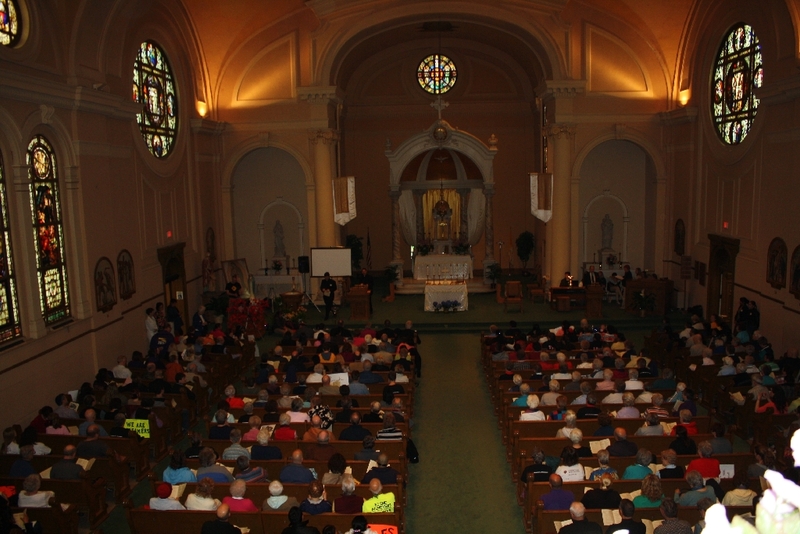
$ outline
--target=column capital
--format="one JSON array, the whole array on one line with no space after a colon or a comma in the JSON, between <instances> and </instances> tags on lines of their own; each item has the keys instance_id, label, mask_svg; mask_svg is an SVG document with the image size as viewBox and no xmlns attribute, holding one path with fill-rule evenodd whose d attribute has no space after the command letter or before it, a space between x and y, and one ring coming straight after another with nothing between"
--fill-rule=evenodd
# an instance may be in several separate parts
<instances>
[{"instance_id":1,"label":"column capital","mask_svg":"<svg viewBox=\"0 0 800 534\"><path fill-rule=\"evenodd\" d=\"M495 192L493 188L484 188L483 192L484 196L488 198L492 197L495 193Z\"/></svg>"},{"instance_id":2,"label":"column capital","mask_svg":"<svg viewBox=\"0 0 800 534\"><path fill-rule=\"evenodd\" d=\"M320 142L330 146L339 140L339 132L331 129L309 129L308 132L309 139L312 144L316 144Z\"/></svg>"},{"instance_id":3,"label":"column capital","mask_svg":"<svg viewBox=\"0 0 800 534\"><path fill-rule=\"evenodd\" d=\"M574 138L576 131L576 125L571 123L555 123L547 126L545 131L547 136L554 139L562 139L571 140Z\"/></svg>"},{"instance_id":4,"label":"column capital","mask_svg":"<svg viewBox=\"0 0 800 534\"><path fill-rule=\"evenodd\" d=\"M393 189L389 191L389 197L394 201L398 200L400 197L402 193L400 190L393 190Z\"/></svg>"}]
</instances>

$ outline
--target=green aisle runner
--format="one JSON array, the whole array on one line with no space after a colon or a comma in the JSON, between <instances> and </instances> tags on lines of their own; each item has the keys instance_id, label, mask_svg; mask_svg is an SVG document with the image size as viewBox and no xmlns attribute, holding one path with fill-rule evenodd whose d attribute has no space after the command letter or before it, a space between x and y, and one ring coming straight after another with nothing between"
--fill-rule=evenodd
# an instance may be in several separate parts
<instances>
[{"instance_id":1,"label":"green aisle runner","mask_svg":"<svg viewBox=\"0 0 800 534\"><path fill-rule=\"evenodd\" d=\"M422 353L424 360L422 384L416 392L415 422L412 434L420 453L421 463L410 466L409 504L406 512L407 534L482 533L524 534L521 508L516 505L509 467L505 460L504 450L479 360L478 335L440 334L423 338Z\"/></svg>"}]
</instances>

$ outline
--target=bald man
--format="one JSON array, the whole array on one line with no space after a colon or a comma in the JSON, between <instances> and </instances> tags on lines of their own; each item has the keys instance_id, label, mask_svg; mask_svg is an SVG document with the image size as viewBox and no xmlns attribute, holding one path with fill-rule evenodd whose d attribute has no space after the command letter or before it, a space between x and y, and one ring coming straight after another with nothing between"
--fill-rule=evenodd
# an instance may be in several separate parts
<instances>
[{"instance_id":1,"label":"bald man","mask_svg":"<svg viewBox=\"0 0 800 534\"><path fill-rule=\"evenodd\" d=\"M362 506L362 513L394 513L395 496L392 492L382 493L383 489L381 482L377 479L372 479L369 485L370 491L373 496L369 499L365 500Z\"/></svg>"},{"instance_id":2,"label":"bald man","mask_svg":"<svg viewBox=\"0 0 800 534\"><path fill-rule=\"evenodd\" d=\"M319 415L314 415L311 419L311 426L304 434L302 440L309 442L316 442L319 435L323 431L321 427L322 421Z\"/></svg>"},{"instance_id":3,"label":"bald man","mask_svg":"<svg viewBox=\"0 0 800 534\"><path fill-rule=\"evenodd\" d=\"M549 477L548 481L551 488L550 492L543 494L540 499L544 504L544 510L568 510L574 499L574 492L562 489L563 481L561 475L553 474Z\"/></svg>"},{"instance_id":4,"label":"bald man","mask_svg":"<svg viewBox=\"0 0 800 534\"><path fill-rule=\"evenodd\" d=\"M607 449L611 457L624 457L635 456L638 451L638 447L633 443L627 440L627 433L625 429L621 427L617 427L614 431L614 442Z\"/></svg>"},{"instance_id":5,"label":"bald man","mask_svg":"<svg viewBox=\"0 0 800 534\"><path fill-rule=\"evenodd\" d=\"M204 523L200 534L241 534L241 530L229 523L230 511L228 504L221 504L217 509L216 513L217 517L215 520L211 520Z\"/></svg>"},{"instance_id":6,"label":"bald man","mask_svg":"<svg viewBox=\"0 0 800 534\"><path fill-rule=\"evenodd\" d=\"M88 427L95 424L97 415L95 410L90 408L85 411L84 415L85 421L79 425L79 436L86 436ZM99 430L99 435L102 437L108 437L108 433L102 426L98 426Z\"/></svg>"},{"instance_id":7,"label":"bald man","mask_svg":"<svg viewBox=\"0 0 800 534\"><path fill-rule=\"evenodd\" d=\"M280 472L279 479L283 484L290 483L307 484L316 479L315 478L314 474L307 468L302 465L304 458L303 453L299 448L292 452L291 463L287 464Z\"/></svg>"},{"instance_id":8,"label":"bald man","mask_svg":"<svg viewBox=\"0 0 800 534\"><path fill-rule=\"evenodd\" d=\"M331 433L325 430L321 430L317 436L315 444L308 447L305 453L305 457L311 460L323 462L327 462L337 451L330 443Z\"/></svg>"},{"instance_id":9,"label":"bald man","mask_svg":"<svg viewBox=\"0 0 800 534\"><path fill-rule=\"evenodd\" d=\"M377 461L378 465L367 472L361 482L363 484L375 479L379 480L383 485L390 485L397 484L397 479L400 473L389 465L388 456L382 452L379 456Z\"/></svg>"},{"instance_id":10,"label":"bald man","mask_svg":"<svg viewBox=\"0 0 800 534\"><path fill-rule=\"evenodd\" d=\"M339 396L339 387L331 385L331 380L330 376L326 374L322 378L321 386L318 391L319 395Z\"/></svg>"},{"instance_id":11,"label":"bald man","mask_svg":"<svg viewBox=\"0 0 800 534\"><path fill-rule=\"evenodd\" d=\"M51 469L50 478L54 479L69 480L78 480L84 471L83 467L77 464L77 449L74 445L70 444L64 447L63 452L63 459L54 464Z\"/></svg>"}]
</instances>

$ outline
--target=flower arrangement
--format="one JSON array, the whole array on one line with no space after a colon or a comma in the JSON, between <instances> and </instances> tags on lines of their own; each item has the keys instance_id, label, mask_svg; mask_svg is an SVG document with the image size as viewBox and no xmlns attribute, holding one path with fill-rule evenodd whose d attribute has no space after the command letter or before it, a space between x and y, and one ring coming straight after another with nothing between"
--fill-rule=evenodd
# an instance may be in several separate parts
<instances>
[{"instance_id":1,"label":"flower arrangement","mask_svg":"<svg viewBox=\"0 0 800 534\"><path fill-rule=\"evenodd\" d=\"M464 240L460 240L453 245L453 253L457 255L468 255L470 251L470 246L468 242Z\"/></svg>"},{"instance_id":2,"label":"flower arrangement","mask_svg":"<svg viewBox=\"0 0 800 534\"><path fill-rule=\"evenodd\" d=\"M439 302L433 302L434 311L438 312L440 311L447 312L452 311L456 311L460 307L460 303L455 300L446 300Z\"/></svg>"},{"instance_id":3,"label":"flower arrangement","mask_svg":"<svg viewBox=\"0 0 800 534\"><path fill-rule=\"evenodd\" d=\"M272 269L275 273L276 275L279 274L283 267L283 265L281 261L277 260L273 260L272 265Z\"/></svg>"},{"instance_id":4,"label":"flower arrangement","mask_svg":"<svg viewBox=\"0 0 800 534\"><path fill-rule=\"evenodd\" d=\"M233 332L240 328L247 333L259 338L265 334L268 321L266 316L270 308L270 304L268 300L232 298L229 301L227 312L228 320L227 324L229 332Z\"/></svg>"},{"instance_id":5,"label":"flower arrangement","mask_svg":"<svg viewBox=\"0 0 800 534\"><path fill-rule=\"evenodd\" d=\"M416 253L421 256L425 256L429 254L433 250L433 246L432 242L429 238L425 238L417 244Z\"/></svg>"},{"instance_id":6,"label":"flower arrangement","mask_svg":"<svg viewBox=\"0 0 800 534\"><path fill-rule=\"evenodd\" d=\"M305 315L307 310L304 306L299 306L294 310L285 311L280 315L284 320L289 322L296 323L301 320L305 319Z\"/></svg>"},{"instance_id":7,"label":"flower arrangement","mask_svg":"<svg viewBox=\"0 0 800 534\"><path fill-rule=\"evenodd\" d=\"M617 263L618 259L616 255L614 254L609 254L606 258L606 265L611 266Z\"/></svg>"}]
</instances>

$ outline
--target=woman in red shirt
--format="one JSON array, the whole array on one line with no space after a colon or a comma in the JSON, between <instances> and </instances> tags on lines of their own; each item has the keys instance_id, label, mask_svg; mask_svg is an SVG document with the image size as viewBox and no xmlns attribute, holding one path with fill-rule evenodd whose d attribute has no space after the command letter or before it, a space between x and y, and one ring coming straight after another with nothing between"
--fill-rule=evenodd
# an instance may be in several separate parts
<instances>
[{"instance_id":1,"label":"woman in red shirt","mask_svg":"<svg viewBox=\"0 0 800 534\"><path fill-rule=\"evenodd\" d=\"M690 462L686 469L687 472L694 470L698 471L704 479L720 477L720 464L718 460L711 457L713 450L711 443L708 441L704 441L698 444L698 453L700 454L700 458L695 459Z\"/></svg>"}]
</instances>

